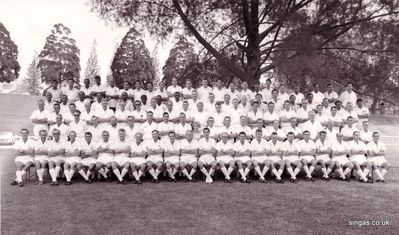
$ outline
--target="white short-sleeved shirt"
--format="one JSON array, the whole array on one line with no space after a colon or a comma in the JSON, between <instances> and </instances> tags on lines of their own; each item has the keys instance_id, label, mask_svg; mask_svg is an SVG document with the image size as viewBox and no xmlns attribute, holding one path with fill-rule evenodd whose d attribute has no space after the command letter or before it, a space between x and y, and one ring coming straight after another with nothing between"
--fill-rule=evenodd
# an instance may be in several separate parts
<instances>
[{"instance_id":1,"label":"white short-sleeved shirt","mask_svg":"<svg viewBox=\"0 0 399 235\"><path fill-rule=\"evenodd\" d=\"M184 124L186 125L182 125L181 123L179 123L175 125L175 133L181 135L185 136L187 131L192 129L191 125L187 123Z\"/></svg>"},{"instance_id":2,"label":"white short-sleeved shirt","mask_svg":"<svg viewBox=\"0 0 399 235\"><path fill-rule=\"evenodd\" d=\"M229 94L230 98L230 100L233 100L235 98L239 99L239 93L236 89L234 92L229 89L227 89L225 93L225 94ZM224 101L224 96L223 99Z\"/></svg>"},{"instance_id":3,"label":"white short-sleeved shirt","mask_svg":"<svg viewBox=\"0 0 399 235\"><path fill-rule=\"evenodd\" d=\"M77 111L78 109L81 113L85 111L86 110L85 105L87 102L86 100L80 101L81 100L77 100L77 101L73 103L75 104Z\"/></svg>"},{"instance_id":4,"label":"white short-sleeved shirt","mask_svg":"<svg viewBox=\"0 0 399 235\"><path fill-rule=\"evenodd\" d=\"M373 136L372 138L373 132L371 131L367 131L367 132L363 130L360 131L360 136L362 140L369 142L373 140Z\"/></svg>"},{"instance_id":5,"label":"white short-sleeved shirt","mask_svg":"<svg viewBox=\"0 0 399 235\"><path fill-rule=\"evenodd\" d=\"M384 143L380 141L379 140L377 144L373 141L372 141L370 142L366 145L368 150L368 151L373 152L377 152L377 153L382 150L386 151L386 147Z\"/></svg>"},{"instance_id":6,"label":"white short-sleeved shirt","mask_svg":"<svg viewBox=\"0 0 399 235\"><path fill-rule=\"evenodd\" d=\"M203 100L207 101L209 97L209 93L212 93L213 92L212 88L208 86L208 87L205 88L202 86L197 89L198 94L198 98L201 100Z\"/></svg>"},{"instance_id":7,"label":"white short-sleeved shirt","mask_svg":"<svg viewBox=\"0 0 399 235\"><path fill-rule=\"evenodd\" d=\"M191 96L193 91L195 90L195 89L191 87L191 89L188 89L187 87L183 87L185 88L182 88L182 92L183 96L187 96L187 95Z\"/></svg>"},{"instance_id":8,"label":"white short-sleeved shirt","mask_svg":"<svg viewBox=\"0 0 399 235\"><path fill-rule=\"evenodd\" d=\"M126 92L129 97L131 97L135 94L133 94L133 89L129 88L128 90L124 89L120 89L119 92L119 96L122 96L122 93L125 92Z\"/></svg>"},{"instance_id":9,"label":"white short-sleeved shirt","mask_svg":"<svg viewBox=\"0 0 399 235\"><path fill-rule=\"evenodd\" d=\"M304 93L299 92L298 94L292 93L291 92L290 96L293 95L296 97L295 102L297 104L301 104L302 100L305 98L303 94Z\"/></svg>"},{"instance_id":10,"label":"white short-sleeved shirt","mask_svg":"<svg viewBox=\"0 0 399 235\"><path fill-rule=\"evenodd\" d=\"M152 138L150 139L149 139L144 142L147 149L147 151L157 149L155 150L162 149L163 149L164 146L161 140L157 140L156 143ZM155 155L151 155L154 156L162 156L162 154L157 154Z\"/></svg>"},{"instance_id":11,"label":"white short-sleeved shirt","mask_svg":"<svg viewBox=\"0 0 399 235\"><path fill-rule=\"evenodd\" d=\"M348 145L351 151L367 151L367 148L365 143L359 140L356 144L356 141L353 140L353 141L348 142Z\"/></svg>"},{"instance_id":12,"label":"white short-sleeved shirt","mask_svg":"<svg viewBox=\"0 0 399 235\"><path fill-rule=\"evenodd\" d=\"M293 152L296 151L300 152L300 148L298 144L298 142L293 141L291 144L288 140L284 142L282 142L282 147L281 147L283 151Z\"/></svg>"},{"instance_id":13,"label":"white short-sleeved shirt","mask_svg":"<svg viewBox=\"0 0 399 235\"><path fill-rule=\"evenodd\" d=\"M134 125L132 129L129 125L126 129L125 127L126 135L126 139L131 141L135 141L135 135L138 133L140 133L144 135L144 132L142 128L140 127L142 126ZM152 137L152 132L151 135Z\"/></svg>"},{"instance_id":14,"label":"white short-sleeved shirt","mask_svg":"<svg viewBox=\"0 0 399 235\"><path fill-rule=\"evenodd\" d=\"M361 115L366 115L370 114L369 110L368 108L363 106L362 108L358 108L356 105L355 110L355 111L358 116ZM368 119L366 118L364 118L360 120L362 120L363 121Z\"/></svg>"},{"instance_id":15,"label":"white short-sleeved shirt","mask_svg":"<svg viewBox=\"0 0 399 235\"><path fill-rule=\"evenodd\" d=\"M102 84L98 85L97 84L93 84L92 88L91 86L91 91L94 92L100 93L105 92L106 92L106 85Z\"/></svg>"},{"instance_id":16,"label":"white short-sleeved shirt","mask_svg":"<svg viewBox=\"0 0 399 235\"><path fill-rule=\"evenodd\" d=\"M182 88L178 85L174 87L175 86L170 85L172 86L167 87L166 91L172 94L174 94L176 92L182 92Z\"/></svg>"},{"instance_id":17,"label":"white short-sleeved shirt","mask_svg":"<svg viewBox=\"0 0 399 235\"><path fill-rule=\"evenodd\" d=\"M83 86L83 87L80 88L80 92L81 90L85 95L85 97L90 96L92 91L91 87L87 88ZM94 99L90 98L86 98L85 101L88 101L90 102Z\"/></svg>"},{"instance_id":18,"label":"white short-sleeved shirt","mask_svg":"<svg viewBox=\"0 0 399 235\"><path fill-rule=\"evenodd\" d=\"M58 151L64 149L67 145L67 141L60 139L57 143L55 140L51 141L49 141L48 150L49 151Z\"/></svg>"},{"instance_id":19,"label":"white short-sleeved shirt","mask_svg":"<svg viewBox=\"0 0 399 235\"><path fill-rule=\"evenodd\" d=\"M222 87L223 88L219 89L216 87L215 87L212 92L213 92L213 93L215 96L215 101L224 101L224 96L226 93L226 89Z\"/></svg>"},{"instance_id":20,"label":"white short-sleeved shirt","mask_svg":"<svg viewBox=\"0 0 399 235\"><path fill-rule=\"evenodd\" d=\"M41 112L38 108L37 110L33 111L30 117L31 120L36 119L42 119L47 118L47 120L50 114L49 111L45 109L42 111ZM48 129L47 128L47 124L35 124L35 126L45 126L46 128L44 129Z\"/></svg>"},{"instance_id":21,"label":"white short-sleeved shirt","mask_svg":"<svg viewBox=\"0 0 399 235\"><path fill-rule=\"evenodd\" d=\"M52 135L54 129L58 129L60 132L60 137L65 140L67 139L69 134L70 128L70 127L62 123L62 124L58 126L59 125L55 124L51 126L50 125L49 134L49 135L53 136Z\"/></svg>"},{"instance_id":22,"label":"white short-sleeved shirt","mask_svg":"<svg viewBox=\"0 0 399 235\"><path fill-rule=\"evenodd\" d=\"M315 116L315 120L321 123L324 123L329 121L329 116L322 113L320 116L320 114L316 114Z\"/></svg>"},{"instance_id":23,"label":"white short-sleeved shirt","mask_svg":"<svg viewBox=\"0 0 399 235\"><path fill-rule=\"evenodd\" d=\"M167 133L175 130L175 124L171 122L164 123L166 122L163 122L163 121L158 124L157 129L160 132L167 132Z\"/></svg>"},{"instance_id":24,"label":"white short-sleeved shirt","mask_svg":"<svg viewBox=\"0 0 399 235\"><path fill-rule=\"evenodd\" d=\"M104 119L108 119L115 115L114 114L113 110L112 110L108 108L105 110L101 107L102 108L93 112L93 115L97 116L99 118Z\"/></svg>"},{"instance_id":25,"label":"white short-sleeved shirt","mask_svg":"<svg viewBox=\"0 0 399 235\"><path fill-rule=\"evenodd\" d=\"M92 141L91 140L90 144L86 141L82 141L81 147L82 153L92 152L93 151L97 151L97 143L96 143Z\"/></svg>"},{"instance_id":26,"label":"white short-sleeved shirt","mask_svg":"<svg viewBox=\"0 0 399 235\"><path fill-rule=\"evenodd\" d=\"M332 93L326 92L324 93L324 97L330 100L331 99L338 99L338 94L334 91L330 92Z\"/></svg>"},{"instance_id":27,"label":"white short-sleeved shirt","mask_svg":"<svg viewBox=\"0 0 399 235\"><path fill-rule=\"evenodd\" d=\"M301 140L298 142L298 146L300 150L300 152L307 151L309 151L316 150L316 146L314 141L310 140L307 143L305 140Z\"/></svg>"},{"instance_id":28,"label":"white short-sleeved shirt","mask_svg":"<svg viewBox=\"0 0 399 235\"><path fill-rule=\"evenodd\" d=\"M336 135L338 132L339 131L334 128L331 130L330 131L327 127L326 129L323 130L326 131L326 141L330 141L328 142L332 143L336 141Z\"/></svg>"},{"instance_id":29,"label":"white short-sleeved shirt","mask_svg":"<svg viewBox=\"0 0 399 235\"><path fill-rule=\"evenodd\" d=\"M216 148L216 142L213 138L209 138L207 141L205 138L201 138L198 142L198 145L199 149L208 150L213 149L211 148Z\"/></svg>"},{"instance_id":30,"label":"white short-sleeved shirt","mask_svg":"<svg viewBox=\"0 0 399 235\"><path fill-rule=\"evenodd\" d=\"M144 123L140 125L141 129L144 131L143 135L143 139L151 139L152 137L152 131L154 130L158 130L158 124L153 121L151 124L147 121L145 122Z\"/></svg>"},{"instance_id":31,"label":"white short-sleeved shirt","mask_svg":"<svg viewBox=\"0 0 399 235\"><path fill-rule=\"evenodd\" d=\"M20 150L25 151L33 151L33 150L35 146L35 141L31 140L32 139L27 139L27 141L25 142L21 139L15 142L13 146L14 149L20 151Z\"/></svg>"},{"instance_id":32,"label":"white short-sleeved shirt","mask_svg":"<svg viewBox=\"0 0 399 235\"><path fill-rule=\"evenodd\" d=\"M102 128L99 126L96 127L92 126L88 126L87 131L88 133L89 131L92 135L92 142L96 142L102 139L102 133L105 129L106 128Z\"/></svg>"},{"instance_id":33,"label":"white short-sleeved shirt","mask_svg":"<svg viewBox=\"0 0 399 235\"><path fill-rule=\"evenodd\" d=\"M238 153L244 152L249 150L250 152L251 148L251 145L246 139L243 144L238 140L236 140L238 141L234 143L233 148L235 152L240 152Z\"/></svg>"},{"instance_id":34,"label":"white short-sleeved shirt","mask_svg":"<svg viewBox=\"0 0 399 235\"><path fill-rule=\"evenodd\" d=\"M271 122L275 120L279 120L279 116L277 112L270 113L269 111L268 111L264 113L264 120L268 122Z\"/></svg>"},{"instance_id":35,"label":"white short-sleeved shirt","mask_svg":"<svg viewBox=\"0 0 399 235\"><path fill-rule=\"evenodd\" d=\"M275 142L277 143L273 143L273 141L269 141L267 146L268 150L270 150L272 152L283 151L284 149L283 150L284 145L283 147L283 142L277 141Z\"/></svg>"},{"instance_id":36,"label":"white short-sleeved shirt","mask_svg":"<svg viewBox=\"0 0 399 235\"><path fill-rule=\"evenodd\" d=\"M49 141L47 141L47 140L43 143L41 139L40 139L36 141L34 141L33 146L33 150L34 148L35 152L39 150L48 150L49 145Z\"/></svg>"},{"instance_id":37,"label":"white short-sleeved shirt","mask_svg":"<svg viewBox=\"0 0 399 235\"><path fill-rule=\"evenodd\" d=\"M224 118L226 115L226 114L222 112L218 113L219 112L214 112L216 113L213 113L214 122L214 126L217 127L222 127L223 125Z\"/></svg>"},{"instance_id":38,"label":"white short-sleeved shirt","mask_svg":"<svg viewBox=\"0 0 399 235\"><path fill-rule=\"evenodd\" d=\"M145 156L147 150L146 146L144 142L140 142L138 145L136 141L133 141L130 145L131 149L131 153L140 154L144 156ZM130 144L126 141L122 142L118 141L119 143L120 144L116 146L119 148L121 148L118 146L124 147Z\"/></svg>"},{"instance_id":39,"label":"white short-sleeved shirt","mask_svg":"<svg viewBox=\"0 0 399 235\"><path fill-rule=\"evenodd\" d=\"M103 139L99 141L95 144L97 144L97 151L98 149L98 148L102 147L103 148L107 148L107 146L110 150L113 143L113 140L111 140L111 137L106 143ZM99 153L99 156L113 156L113 153Z\"/></svg>"},{"instance_id":40,"label":"white short-sleeved shirt","mask_svg":"<svg viewBox=\"0 0 399 235\"><path fill-rule=\"evenodd\" d=\"M252 132L252 131L251 127L247 125L243 126L241 124L239 125L234 126L234 132L235 134L239 134L241 132L245 132L247 136L251 134Z\"/></svg>"},{"instance_id":41,"label":"white short-sleeved shirt","mask_svg":"<svg viewBox=\"0 0 399 235\"><path fill-rule=\"evenodd\" d=\"M123 111L119 109L115 111L115 117L116 117L118 121L126 121L129 115L130 117L131 113L131 112L125 109L124 111Z\"/></svg>"},{"instance_id":42,"label":"white short-sleeved shirt","mask_svg":"<svg viewBox=\"0 0 399 235\"><path fill-rule=\"evenodd\" d=\"M313 122L313 124L310 120L306 122L305 122L303 126L300 128L304 131L306 131L306 130L310 132L310 138L313 139L317 136L319 132L323 130L323 128L320 122L316 121Z\"/></svg>"},{"instance_id":43,"label":"white short-sleeved shirt","mask_svg":"<svg viewBox=\"0 0 399 235\"><path fill-rule=\"evenodd\" d=\"M63 95L67 95L68 99L69 104L70 103L73 103L77 101L78 100L78 96L79 90L74 88L70 89L69 88L65 88L61 90Z\"/></svg>"},{"instance_id":44,"label":"white short-sleeved shirt","mask_svg":"<svg viewBox=\"0 0 399 235\"><path fill-rule=\"evenodd\" d=\"M75 121L72 121L69 125L69 131L75 131L77 135L78 138L84 138L84 135L87 129L88 128L86 123L84 121L80 120L77 124Z\"/></svg>"},{"instance_id":45,"label":"white short-sleeved shirt","mask_svg":"<svg viewBox=\"0 0 399 235\"><path fill-rule=\"evenodd\" d=\"M235 129L234 127L230 125L229 127L224 126L219 128L217 128L217 134L219 134L219 135L225 132L230 135L235 133Z\"/></svg>"},{"instance_id":46,"label":"white short-sleeved shirt","mask_svg":"<svg viewBox=\"0 0 399 235\"><path fill-rule=\"evenodd\" d=\"M344 126L341 130L341 131L345 137L351 137L353 136L353 132L358 131L359 131L353 124L351 128L350 127L346 125L347 126Z\"/></svg>"},{"instance_id":47,"label":"white short-sleeved shirt","mask_svg":"<svg viewBox=\"0 0 399 235\"><path fill-rule=\"evenodd\" d=\"M114 86L115 87L107 86L105 92L106 95L109 96L115 96L115 95L119 96L120 92L118 87ZM108 103L109 107L116 107L117 105L117 103L118 99L112 98L111 98Z\"/></svg>"},{"instance_id":48,"label":"white short-sleeved shirt","mask_svg":"<svg viewBox=\"0 0 399 235\"><path fill-rule=\"evenodd\" d=\"M251 141L250 148L252 151L256 151L260 152L265 151L268 149L268 142L264 139L262 138L260 141L260 143L256 138Z\"/></svg>"},{"instance_id":49,"label":"white short-sleeved shirt","mask_svg":"<svg viewBox=\"0 0 399 235\"><path fill-rule=\"evenodd\" d=\"M194 119L195 121L200 123L201 127L205 127L207 123L208 118L212 115L211 114L207 112L203 111L202 112L196 111L194 117Z\"/></svg>"},{"instance_id":50,"label":"white short-sleeved shirt","mask_svg":"<svg viewBox=\"0 0 399 235\"><path fill-rule=\"evenodd\" d=\"M163 141L162 142L164 151L166 152L167 151L179 151L180 149L180 144L175 140L173 144L171 142L169 138L167 138Z\"/></svg>"},{"instance_id":51,"label":"white short-sleeved shirt","mask_svg":"<svg viewBox=\"0 0 399 235\"><path fill-rule=\"evenodd\" d=\"M253 92L251 90L247 89L248 90L241 90L243 91L239 92L238 96L241 101L244 96L248 99L246 100L249 101L253 100L255 96Z\"/></svg>"},{"instance_id":52,"label":"white short-sleeved shirt","mask_svg":"<svg viewBox=\"0 0 399 235\"><path fill-rule=\"evenodd\" d=\"M50 113L54 111L54 106L55 102L54 101L48 102L46 99L44 102L45 106L45 110L46 110Z\"/></svg>"},{"instance_id":53,"label":"white short-sleeved shirt","mask_svg":"<svg viewBox=\"0 0 399 235\"><path fill-rule=\"evenodd\" d=\"M272 89L270 88L271 89L264 88L261 92L261 93L263 100L269 102L272 98Z\"/></svg>"},{"instance_id":54,"label":"white short-sleeved shirt","mask_svg":"<svg viewBox=\"0 0 399 235\"><path fill-rule=\"evenodd\" d=\"M151 106L149 106L146 111L148 112L149 111L153 112L153 117L156 118L162 118L164 110L161 108L163 107L157 106L155 108Z\"/></svg>"},{"instance_id":55,"label":"white short-sleeved shirt","mask_svg":"<svg viewBox=\"0 0 399 235\"><path fill-rule=\"evenodd\" d=\"M350 93L346 91L344 91L344 93L343 91L339 97L340 102L341 101L343 106L346 106L347 102L352 102L350 103L355 104L357 100L357 96L355 92L351 91L353 92Z\"/></svg>"},{"instance_id":56,"label":"white short-sleeved shirt","mask_svg":"<svg viewBox=\"0 0 399 235\"><path fill-rule=\"evenodd\" d=\"M259 110L257 110L256 114L255 112L251 110L252 111L248 112L247 117L252 120L254 121L258 119L264 119L264 117L263 113Z\"/></svg>"},{"instance_id":57,"label":"white short-sleeved shirt","mask_svg":"<svg viewBox=\"0 0 399 235\"><path fill-rule=\"evenodd\" d=\"M231 141L227 141L225 144L223 141L219 141L216 145L216 150L220 152L221 151L235 150L234 149L234 145ZM222 154L220 153L218 153L218 156L222 156Z\"/></svg>"},{"instance_id":58,"label":"white short-sleeved shirt","mask_svg":"<svg viewBox=\"0 0 399 235\"><path fill-rule=\"evenodd\" d=\"M102 102L94 101L91 105L91 111L94 112L100 111L103 110L101 103Z\"/></svg>"},{"instance_id":59,"label":"white short-sleeved shirt","mask_svg":"<svg viewBox=\"0 0 399 235\"><path fill-rule=\"evenodd\" d=\"M71 141L67 141L65 144L65 153L67 153L73 155L79 155L82 147L80 146L82 146L82 142L77 140L75 140L72 144Z\"/></svg>"},{"instance_id":60,"label":"white short-sleeved shirt","mask_svg":"<svg viewBox=\"0 0 399 235\"><path fill-rule=\"evenodd\" d=\"M61 100L61 96L62 92L61 89L53 89L53 87L51 87L46 91L49 92L53 95L52 96L53 101L58 102L62 101Z\"/></svg>"},{"instance_id":61,"label":"white short-sleeved shirt","mask_svg":"<svg viewBox=\"0 0 399 235\"><path fill-rule=\"evenodd\" d=\"M295 136L299 136L298 135L303 133L303 131L298 127L292 128L294 127L290 126L285 128L284 129L285 135L286 137L289 132L295 133L294 134Z\"/></svg>"},{"instance_id":62,"label":"white short-sleeved shirt","mask_svg":"<svg viewBox=\"0 0 399 235\"><path fill-rule=\"evenodd\" d=\"M279 118L282 119L280 118L285 118L286 120L290 120L292 118L297 116L296 112L295 112L292 110L288 110L288 111L284 109L279 112ZM282 122L281 125L283 127L285 127L290 126L290 122Z\"/></svg>"},{"instance_id":63,"label":"white short-sleeved shirt","mask_svg":"<svg viewBox=\"0 0 399 235\"><path fill-rule=\"evenodd\" d=\"M143 89L137 90L139 89L133 89L132 94L133 92L134 100L135 101L141 101L141 96L145 95L146 97L147 95L147 91ZM147 99L148 101L148 96Z\"/></svg>"},{"instance_id":64,"label":"white short-sleeved shirt","mask_svg":"<svg viewBox=\"0 0 399 235\"><path fill-rule=\"evenodd\" d=\"M347 143L347 142L342 141L340 144L338 141L334 141L332 142L331 143L331 150L333 151L337 151L341 152L342 151L346 151L350 150L350 148Z\"/></svg>"},{"instance_id":65,"label":"white short-sleeved shirt","mask_svg":"<svg viewBox=\"0 0 399 235\"><path fill-rule=\"evenodd\" d=\"M281 94L283 93L279 93L278 96L278 100L282 101L280 102L283 103L287 100L289 100L289 94L287 93Z\"/></svg>"},{"instance_id":66,"label":"white short-sleeved shirt","mask_svg":"<svg viewBox=\"0 0 399 235\"><path fill-rule=\"evenodd\" d=\"M320 150L321 151L328 151L326 150L331 149L331 142L329 141L327 141L327 138L323 143L319 138L315 143L316 149Z\"/></svg>"},{"instance_id":67,"label":"white short-sleeved shirt","mask_svg":"<svg viewBox=\"0 0 399 235\"><path fill-rule=\"evenodd\" d=\"M116 141L118 138L119 140L118 131L120 128L118 125L114 126L109 125L109 126L103 129L106 130L109 132L109 137L110 141Z\"/></svg>"},{"instance_id":68,"label":"white short-sleeved shirt","mask_svg":"<svg viewBox=\"0 0 399 235\"><path fill-rule=\"evenodd\" d=\"M296 115L297 113L297 118L304 119L305 119L309 118L309 114L308 116L309 111L311 111L311 110L308 106L306 110L302 107L303 108L298 109Z\"/></svg>"},{"instance_id":69,"label":"white short-sleeved shirt","mask_svg":"<svg viewBox=\"0 0 399 235\"><path fill-rule=\"evenodd\" d=\"M323 100L325 97L323 93L321 92L317 92L317 93L314 91L312 92L313 96L313 102L317 104L321 104Z\"/></svg>"},{"instance_id":70,"label":"white short-sleeved shirt","mask_svg":"<svg viewBox=\"0 0 399 235\"><path fill-rule=\"evenodd\" d=\"M278 137L283 138L287 137L286 136L285 132L283 131L285 130L280 129L280 128L276 130L273 126L270 126L266 128L267 132L266 131L266 136L268 136L268 137L272 135L273 132L276 132Z\"/></svg>"},{"instance_id":71,"label":"white short-sleeved shirt","mask_svg":"<svg viewBox=\"0 0 399 235\"><path fill-rule=\"evenodd\" d=\"M63 114L69 113L70 111L68 102L67 104L60 103L60 112Z\"/></svg>"},{"instance_id":72,"label":"white short-sleeved shirt","mask_svg":"<svg viewBox=\"0 0 399 235\"><path fill-rule=\"evenodd\" d=\"M199 147L198 141L194 139L190 142L186 139L183 139L180 143L180 148L183 149L188 149L192 150L200 148ZM182 156L195 156L195 154L192 154L182 153Z\"/></svg>"}]
</instances>

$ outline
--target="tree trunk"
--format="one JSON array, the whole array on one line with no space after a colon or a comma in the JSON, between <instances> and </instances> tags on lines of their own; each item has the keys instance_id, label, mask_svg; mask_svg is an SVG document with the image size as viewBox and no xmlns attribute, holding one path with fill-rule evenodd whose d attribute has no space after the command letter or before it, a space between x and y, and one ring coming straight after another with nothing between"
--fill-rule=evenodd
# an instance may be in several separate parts
<instances>
[{"instance_id":1,"label":"tree trunk","mask_svg":"<svg viewBox=\"0 0 399 235\"><path fill-rule=\"evenodd\" d=\"M246 48L246 55L247 65L245 69L246 73L249 75L247 80L248 84L252 87L259 82L260 74L259 70L260 62L260 51L259 42L260 38L259 33L259 4L258 0L251 0L250 11L248 22L248 45Z\"/></svg>"},{"instance_id":2,"label":"tree trunk","mask_svg":"<svg viewBox=\"0 0 399 235\"><path fill-rule=\"evenodd\" d=\"M377 96L374 96L373 98L373 102L371 106L371 110L372 114L376 114L376 112L379 98L378 100Z\"/></svg>"}]
</instances>

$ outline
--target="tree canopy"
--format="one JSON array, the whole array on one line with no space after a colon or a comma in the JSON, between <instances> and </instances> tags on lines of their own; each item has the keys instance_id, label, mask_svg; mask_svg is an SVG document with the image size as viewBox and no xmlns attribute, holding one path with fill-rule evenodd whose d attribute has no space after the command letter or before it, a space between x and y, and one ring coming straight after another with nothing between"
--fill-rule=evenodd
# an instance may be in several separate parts
<instances>
[{"instance_id":1,"label":"tree canopy","mask_svg":"<svg viewBox=\"0 0 399 235\"><path fill-rule=\"evenodd\" d=\"M88 79L90 80L90 84L95 84L94 77L97 75L99 75L100 69L99 65L98 64L98 58L96 50L97 45L96 40L94 40L92 46L90 55L87 62L85 71L84 75L84 79Z\"/></svg>"},{"instance_id":2,"label":"tree canopy","mask_svg":"<svg viewBox=\"0 0 399 235\"><path fill-rule=\"evenodd\" d=\"M17 60L18 54L18 50L17 46L11 38L9 32L1 22L0 24L0 82L6 82L8 83L18 78L20 69L20 66Z\"/></svg>"}]
</instances>

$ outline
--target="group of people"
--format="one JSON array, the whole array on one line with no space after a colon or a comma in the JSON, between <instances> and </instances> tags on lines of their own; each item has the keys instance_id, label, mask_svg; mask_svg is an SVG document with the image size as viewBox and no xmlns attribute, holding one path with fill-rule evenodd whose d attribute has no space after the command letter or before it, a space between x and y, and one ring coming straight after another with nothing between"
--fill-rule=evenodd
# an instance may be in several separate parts
<instances>
[{"instance_id":1,"label":"group of people","mask_svg":"<svg viewBox=\"0 0 399 235\"><path fill-rule=\"evenodd\" d=\"M256 91L251 91L245 81L238 87L232 82L226 89L220 79L212 88L206 79L202 79L200 87L194 88L191 81L187 80L184 88L180 87L176 78L172 79L172 84L166 88L163 82L158 83L158 89L150 82L143 84L139 81L135 82L133 90L128 82L124 82L121 90L111 80L107 86L101 85L101 77L95 76L95 84L90 84L90 79L85 79L83 87L76 87L74 79L68 79L66 88L60 89L56 80L44 93L47 99L38 101L38 109L33 112L30 118L34 125L33 138L29 138L29 129L21 129L21 139L15 142L16 158L16 178L11 185L24 186L23 177L32 165L36 167L37 184L44 184L43 176L47 167L51 178L51 185L57 185L61 170L66 179L65 185L71 185L76 171L89 184L94 179L110 181L113 173L120 184L125 184L130 171L134 183L141 184L143 175L149 174L154 183L158 183L162 171L166 170L169 180L175 182L178 171L189 181L197 182L199 174L203 174L206 183L212 183L216 172L220 170L226 183L232 183L231 173L237 170L241 183L249 183L249 173L253 169L260 183L268 182L268 171L276 183L284 183L282 174L286 171L290 182L296 183L298 173L303 169L306 181L314 181L314 171L319 165L323 174L321 179L328 181L332 176L349 182L353 169L360 182L386 182L385 178L389 165L385 158L386 147L379 139L379 133L369 130L368 119L370 113L352 89L350 82L339 96L334 90L332 84L328 84L324 93L320 92L320 86L315 84L312 91L304 95L297 86L292 93L288 93L284 84L272 89L270 79Z\"/></svg>"}]
</instances>

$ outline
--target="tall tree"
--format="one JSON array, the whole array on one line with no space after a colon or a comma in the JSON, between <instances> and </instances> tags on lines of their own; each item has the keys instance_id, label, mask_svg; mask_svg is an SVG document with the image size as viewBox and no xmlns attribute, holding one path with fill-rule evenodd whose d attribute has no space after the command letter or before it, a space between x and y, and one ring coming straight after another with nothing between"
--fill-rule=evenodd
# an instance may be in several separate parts
<instances>
[{"instance_id":1,"label":"tall tree","mask_svg":"<svg viewBox=\"0 0 399 235\"><path fill-rule=\"evenodd\" d=\"M33 59L27 70L27 74L26 75L23 79L20 84L16 89L18 93L26 93L32 95L40 95L41 93L41 89L42 79L41 72L38 68L39 61L38 54L39 53L35 52L33 58Z\"/></svg>"},{"instance_id":2,"label":"tall tree","mask_svg":"<svg viewBox=\"0 0 399 235\"><path fill-rule=\"evenodd\" d=\"M20 66L17 60L18 55L18 51L17 46L11 38L9 32L0 21L0 82L5 82L9 83L19 77Z\"/></svg>"},{"instance_id":3,"label":"tall tree","mask_svg":"<svg viewBox=\"0 0 399 235\"><path fill-rule=\"evenodd\" d=\"M370 22L385 18L398 19L398 0L386 1L346 0L271 0L267 1L251 0L206 0L202 1L186 0L173 0L169 1L161 0L139 0L135 1L121 0L117 2L109 0L91 0L94 11L98 12L101 16L120 25L127 24L140 30L145 29L156 37L165 38L177 31L184 30L192 35L205 49L212 56L216 58L219 64L241 79L246 80L251 84L258 82L260 75L280 66L275 59L275 55L283 51L289 52L288 61L310 50L316 50L328 48L336 41L364 22ZM232 45L238 46L237 57L240 61L240 66L238 66L222 53ZM345 45L349 47L354 45Z\"/></svg>"},{"instance_id":4,"label":"tall tree","mask_svg":"<svg viewBox=\"0 0 399 235\"><path fill-rule=\"evenodd\" d=\"M155 71L153 66L152 59L148 50L145 46L144 41L140 37L140 33L132 27L124 37L115 54L111 66L112 74L117 86L121 88L125 80L131 83L138 80L143 83L149 81L153 81L155 76Z\"/></svg>"},{"instance_id":5,"label":"tall tree","mask_svg":"<svg viewBox=\"0 0 399 235\"><path fill-rule=\"evenodd\" d=\"M38 67L42 73L43 79L46 84L50 84L53 79L59 80L60 84L64 81L70 77L74 77L75 82L79 84L80 72L81 69L80 64L80 52L76 45L76 41L71 37L71 30L67 27L62 24L55 24L53 30L52 28L51 33L47 38L44 47L40 53L39 56L40 61Z\"/></svg>"},{"instance_id":6,"label":"tall tree","mask_svg":"<svg viewBox=\"0 0 399 235\"><path fill-rule=\"evenodd\" d=\"M96 40L94 40L92 46L90 55L87 62L84 77L84 79L88 78L91 82L91 84L95 84L94 77L100 73L100 68L98 64L98 58L96 50L97 45Z\"/></svg>"},{"instance_id":7,"label":"tall tree","mask_svg":"<svg viewBox=\"0 0 399 235\"><path fill-rule=\"evenodd\" d=\"M180 85L184 85L184 79L192 79L192 74L185 73L186 68L189 64L193 64L196 60L197 55L195 53L194 49L194 45L188 41L185 37L181 36L178 41L174 44L173 48L170 50L169 55L162 69L163 75L163 80L166 85L170 85L173 78L177 78Z\"/></svg>"}]
</instances>

